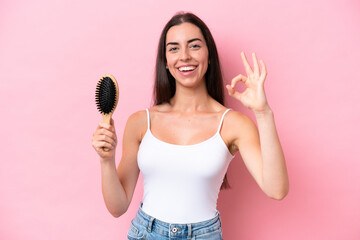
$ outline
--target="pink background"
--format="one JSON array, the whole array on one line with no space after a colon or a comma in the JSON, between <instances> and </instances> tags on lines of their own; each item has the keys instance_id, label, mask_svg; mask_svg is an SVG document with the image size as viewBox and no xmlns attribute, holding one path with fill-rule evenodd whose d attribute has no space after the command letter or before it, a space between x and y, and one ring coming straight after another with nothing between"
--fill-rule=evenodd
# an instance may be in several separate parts
<instances>
[{"instance_id":1,"label":"pink background","mask_svg":"<svg viewBox=\"0 0 360 240\"><path fill-rule=\"evenodd\" d=\"M266 1L165 1L96 1L74 0L51 1L42 0L26 1L2 0L0 4L0 89L1 125L0 198L0 239L12 240L29 239L124 239L142 197L142 180L140 176L134 197L128 212L116 220L108 213L102 200L98 157L91 145L92 134L101 118L95 106L94 99L96 83L103 74L110 73L116 76L120 87L120 101L114 117L120 140L127 118L131 113L150 106L151 99L156 48L160 33L167 20L178 10L192 11L204 20L212 31L219 50L226 84L238 73L245 73L240 56L243 49L249 58L252 51L267 64L268 74L266 82L267 97L275 115L278 130L286 157L290 180L290 192L283 201L275 201L265 196L251 177L238 155L231 164L228 173L232 190L220 192L218 205L222 218L225 239L268 240L302 239L351 240L360 239L359 134L360 113L358 105L360 84L360 2L355 0L290 1L286 0ZM254 116L237 102L227 97L228 106ZM119 146L116 157L119 163L121 152Z\"/></svg>"}]
</instances>

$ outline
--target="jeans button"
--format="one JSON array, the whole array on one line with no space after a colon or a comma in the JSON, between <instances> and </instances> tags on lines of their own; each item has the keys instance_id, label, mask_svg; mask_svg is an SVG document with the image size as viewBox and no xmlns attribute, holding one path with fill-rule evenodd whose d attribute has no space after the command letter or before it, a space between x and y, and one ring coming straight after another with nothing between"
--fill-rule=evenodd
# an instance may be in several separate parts
<instances>
[{"instance_id":1,"label":"jeans button","mask_svg":"<svg viewBox=\"0 0 360 240\"><path fill-rule=\"evenodd\" d=\"M173 227L171 231L174 233L176 233L177 232L177 228L175 227Z\"/></svg>"}]
</instances>

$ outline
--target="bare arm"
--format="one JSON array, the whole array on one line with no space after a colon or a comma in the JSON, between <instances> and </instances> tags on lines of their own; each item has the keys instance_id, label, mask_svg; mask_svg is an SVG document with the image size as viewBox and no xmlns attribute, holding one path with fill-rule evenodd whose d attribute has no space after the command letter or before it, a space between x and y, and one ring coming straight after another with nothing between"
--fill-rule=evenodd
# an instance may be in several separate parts
<instances>
[{"instance_id":1,"label":"bare arm","mask_svg":"<svg viewBox=\"0 0 360 240\"><path fill-rule=\"evenodd\" d=\"M106 161L101 161L101 170L102 192L105 204L109 212L115 217L119 217L127 211L128 205L128 201L126 193L123 186L119 180L117 173L114 159Z\"/></svg>"},{"instance_id":2,"label":"bare arm","mask_svg":"<svg viewBox=\"0 0 360 240\"><path fill-rule=\"evenodd\" d=\"M262 172L261 181L263 191L269 196L275 199L283 199L287 195L289 188L289 184L287 171L284 154L279 140L275 124L273 113L270 108L265 111L260 113L256 113L256 119L258 126L260 138L261 151L262 159Z\"/></svg>"},{"instance_id":3,"label":"bare arm","mask_svg":"<svg viewBox=\"0 0 360 240\"><path fill-rule=\"evenodd\" d=\"M245 106L252 110L255 114L258 127L248 118L240 114L233 114L232 123L232 131L234 134L232 144L234 149L238 149L249 171L263 191L270 197L276 199L282 199L287 195L289 188L289 183L285 160L284 156L275 125L273 113L267 102L264 89L264 83L266 75L266 70L265 65L261 60L261 74L255 53L253 56L254 70L251 69L247 61L244 53L242 53L242 57L245 67L248 76L239 75L232 80L232 84L227 86L229 95L237 99ZM243 82L247 88L244 92L240 93L233 89L238 81Z\"/></svg>"},{"instance_id":4,"label":"bare arm","mask_svg":"<svg viewBox=\"0 0 360 240\"><path fill-rule=\"evenodd\" d=\"M140 143L141 135L140 131L142 122L139 116L141 117L141 113L134 113L128 120L124 131L123 142L122 157L118 169L116 169L115 162L116 136L115 128L113 123L110 125L103 123L100 124L93 137L93 146L100 156L101 169L102 191L105 204L109 212L115 217L119 217L126 212L130 204L139 174L139 170L137 164L137 151ZM104 152L102 147L107 146L111 151Z\"/></svg>"},{"instance_id":5,"label":"bare arm","mask_svg":"<svg viewBox=\"0 0 360 240\"><path fill-rule=\"evenodd\" d=\"M256 114L256 119L258 124L258 128L250 118L240 113L232 111L227 120L231 123L231 134L233 149L238 149L248 170L264 193L268 196L274 199L281 200L287 195L289 188L289 183L285 159L276 129L273 114L270 109L269 112Z\"/></svg>"}]
</instances>

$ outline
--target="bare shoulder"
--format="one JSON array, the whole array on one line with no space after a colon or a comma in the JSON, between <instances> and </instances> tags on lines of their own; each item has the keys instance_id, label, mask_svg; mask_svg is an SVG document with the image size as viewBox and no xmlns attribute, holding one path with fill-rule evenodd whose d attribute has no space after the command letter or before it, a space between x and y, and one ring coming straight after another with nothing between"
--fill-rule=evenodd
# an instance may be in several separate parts
<instances>
[{"instance_id":1,"label":"bare shoulder","mask_svg":"<svg viewBox=\"0 0 360 240\"><path fill-rule=\"evenodd\" d=\"M226 115L225 119L223 120L227 122L227 124L234 125L234 124L247 128L245 127L249 127L249 125L253 125L254 123L248 116L238 111L233 110L231 109ZM224 123L225 125L225 122Z\"/></svg>"},{"instance_id":2,"label":"bare shoulder","mask_svg":"<svg viewBox=\"0 0 360 240\"><path fill-rule=\"evenodd\" d=\"M131 114L128 119L126 124L125 131L129 132L130 133L134 136L140 141L144 135L147 129L147 115L146 110L141 110Z\"/></svg>"},{"instance_id":3,"label":"bare shoulder","mask_svg":"<svg viewBox=\"0 0 360 240\"><path fill-rule=\"evenodd\" d=\"M222 131L222 135L225 141L229 148L230 152L235 153L238 149L239 145L241 141L248 139L256 138L258 134L257 127L251 118L244 114L238 111L231 110L225 115Z\"/></svg>"},{"instance_id":4,"label":"bare shoulder","mask_svg":"<svg viewBox=\"0 0 360 240\"><path fill-rule=\"evenodd\" d=\"M128 119L128 122L132 124L138 124L144 122L146 123L146 118L147 120L146 114L146 110L141 110L136 112L135 112L130 115Z\"/></svg>"}]
</instances>

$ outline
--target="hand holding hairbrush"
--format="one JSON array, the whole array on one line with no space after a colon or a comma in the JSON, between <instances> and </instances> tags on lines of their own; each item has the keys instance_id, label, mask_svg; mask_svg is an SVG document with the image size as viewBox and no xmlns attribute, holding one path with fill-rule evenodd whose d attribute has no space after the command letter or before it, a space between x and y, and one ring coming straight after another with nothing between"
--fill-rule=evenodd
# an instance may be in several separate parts
<instances>
[{"instance_id":1,"label":"hand holding hairbrush","mask_svg":"<svg viewBox=\"0 0 360 240\"><path fill-rule=\"evenodd\" d=\"M118 85L116 80L114 76L106 74L102 76L97 85L96 90L95 98L97 107L103 117L103 122L108 123L106 124L111 124L111 119L113 112L114 112L118 102L119 92ZM109 151L109 148L105 147L102 149L105 151Z\"/></svg>"}]
</instances>

